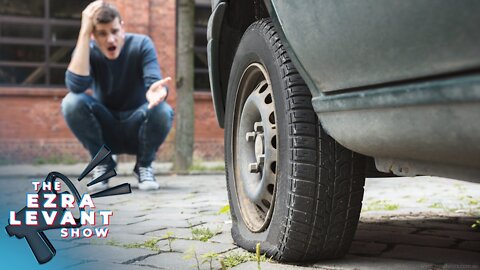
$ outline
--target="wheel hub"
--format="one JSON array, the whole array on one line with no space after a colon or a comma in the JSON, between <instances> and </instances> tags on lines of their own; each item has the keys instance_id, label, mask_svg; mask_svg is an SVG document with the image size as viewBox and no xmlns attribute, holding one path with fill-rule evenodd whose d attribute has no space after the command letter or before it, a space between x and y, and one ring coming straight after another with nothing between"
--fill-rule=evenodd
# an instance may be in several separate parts
<instances>
[{"instance_id":1,"label":"wheel hub","mask_svg":"<svg viewBox=\"0 0 480 270\"><path fill-rule=\"evenodd\" d=\"M248 164L250 169L249 169L251 173L259 173L262 168L264 167L265 161L265 146L264 148L265 143L264 140L263 127L261 122L255 122L254 129L255 131L246 133L246 138L247 142L254 142L255 156L256 162Z\"/></svg>"},{"instance_id":2,"label":"wheel hub","mask_svg":"<svg viewBox=\"0 0 480 270\"><path fill-rule=\"evenodd\" d=\"M252 64L245 71L240 82L241 92L248 93L244 100L243 105L239 104L240 109L235 142L235 180L239 204L243 219L250 230L256 232L263 230L269 224L274 205L274 194L276 182L276 163L277 159L276 140L277 133L276 128L273 95L268 75L261 64Z\"/></svg>"}]
</instances>

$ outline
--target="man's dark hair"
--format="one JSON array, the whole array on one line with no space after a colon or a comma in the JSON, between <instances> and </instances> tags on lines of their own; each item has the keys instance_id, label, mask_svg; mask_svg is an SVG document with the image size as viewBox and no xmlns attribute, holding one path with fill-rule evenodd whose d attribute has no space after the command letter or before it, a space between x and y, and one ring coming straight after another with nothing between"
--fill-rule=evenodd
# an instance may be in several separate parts
<instances>
[{"instance_id":1,"label":"man's dark hair","mask_svg":"<svg viewBox=\"0 0 480 270\"><path fill-rule=\"evenodd\" d=\"M122 20L120 14L118 10L113 4L107 3L103 3L98 12L96 16L96 23L98 23L103 24L112 22L115 18L119 18L120 22Z\"/></svg>"}]
</instances>

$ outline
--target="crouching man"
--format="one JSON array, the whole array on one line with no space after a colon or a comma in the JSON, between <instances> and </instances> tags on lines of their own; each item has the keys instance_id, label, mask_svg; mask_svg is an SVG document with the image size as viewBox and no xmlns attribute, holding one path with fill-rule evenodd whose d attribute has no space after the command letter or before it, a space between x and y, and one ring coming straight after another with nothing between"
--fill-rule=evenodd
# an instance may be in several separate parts
<instances>
[{"instance_id":1,"label":"crouching man","mask_svg":"<svg viewBox=\"0 0 480 270\"><path fill-rule=\"evenodd\" d=\"M78 139L93 157L104 143L111 149L113 154L127 153L136 155L136 164L133 170L139 181L139 190L156 190L159 186L155 179L152 165L159 147L165 139L171 128L173 119L173 109L166 103L167 91L166 85L172 78L162 79L155 49L151 39L145 35L125 33L122 20L118 11L113 5L100 1L94 1L82 13L81 27L75 50L67 70L65 80L66 86L70 91L62 101L62 112L69 127ZM96 167L94 171L94 179L116 165L111 159ZM99 190L107 187L108 182L102 182L92 186ZM93 90L93 96L84 93L88 88Z\"/></svg>"}]
</instances>

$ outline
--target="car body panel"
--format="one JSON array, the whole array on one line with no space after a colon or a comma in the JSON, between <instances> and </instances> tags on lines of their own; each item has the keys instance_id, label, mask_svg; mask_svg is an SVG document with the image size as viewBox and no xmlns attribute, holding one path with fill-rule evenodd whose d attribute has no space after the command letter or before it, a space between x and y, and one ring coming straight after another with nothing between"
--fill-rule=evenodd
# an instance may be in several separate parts
<instances>
[{"instance_id":1,"label":"car body panel","mask_svg":"<svg viewBox=\"0 0 480 270\"><path fill-rule=\"evenodd\" d=\"M480 128L480 65L480 15L480 2L473 0L456 1L416 0L389 1L371 0L358 1L348 0L306 0L298 1L276 0L263 0L290 57L309 87L312 94L312 104L324 129L338 142L349 149L374 158L378 170L399 175L436 175L480 182ZM217 104L224 104L226 89L220 89L218 74L213 71L220 66L213 63L210 73L218 120L223 119L224 109L218 108ZM221 0L216 4L225 3L227 9L233 7L232 3L239 0ZM211 50L213 44L209 49L209 53L218 58L218 51ZM217 44L226 37L218 36ZM217 20L216 24L222 25L223 21Z\"/></svg>"},{"instance_id":2,"label":"car body panel","mask_svg":"<svg viewBox=\"0 0 480 270\"><path fill-rule=\"evenodd\" d=\"M480 120L480 75L466 75L465 76L426 82L363 91L361 95L347 93L328 99L313 99L313 104L325 130L341 144L352 150L376 158L378 170L406 176L423 175L436 175L480 182Z\"/></svg>"},{"instance_id":3,"label":"car body panel","mask_svg":"<svg viewBox=\"0 0 480 270\"><path fill-rule=\"evenodd\" d=\"M271 0L271 12L279 23L290 49L310 76L318 91L325 92L403 81L458 72L478 68L480 64L480 51L478 47L480 40L480 32L477 27L480 23L480 2L473 0L458 1L414 0L391 1L375 0L356 1L352 0L311 0L297 1Z\"/></svg>"},{"instance_id":4,"label":"car body panel","mask_svg":"<svg viewBox=\"0 0 480 270\"><path fill-rule=\"evenodd\" d=\"M207 29L207 54L209 77L214 107L219 125L223 128L224 124L224 120L225 106L224 102L226 97L222 94L223 92L220 87L220 78L218 66L219 66L219 46L220 34L223 18L227 5L225 2L215 1L212 0L212 6L213 10L208 22Z\"/></svg>"}]
</instances>

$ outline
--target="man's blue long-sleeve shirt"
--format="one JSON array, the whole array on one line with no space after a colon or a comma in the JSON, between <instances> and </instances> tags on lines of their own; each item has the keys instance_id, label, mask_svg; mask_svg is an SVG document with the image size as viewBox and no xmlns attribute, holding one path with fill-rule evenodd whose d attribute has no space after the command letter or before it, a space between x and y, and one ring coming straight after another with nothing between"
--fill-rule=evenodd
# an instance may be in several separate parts
<instances>
[{"instance_id":1,"label":"man's blue long-sleeve shirt","mask_svg":"<svg viewBox=\"0 0 480 270\"><path fill-rule=\"evenodd\" d=\"M161 79L161 74L155 49L152 41L148 36L137 34L126 33L124 45L118 58L114 60L109 60L103 55L94 42L90 44L90 76L81 76L67 70L65 78L66 87L71 91L75 93L81 93L91 87L94 92L94 98L98 100L108 108L112 110L119 111L131 110L137 108L147 102L146 97L146 92L153 83Z\"/></svg>"}]
</instances>

